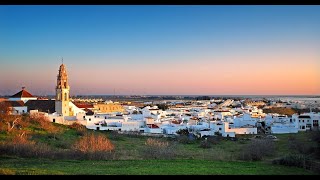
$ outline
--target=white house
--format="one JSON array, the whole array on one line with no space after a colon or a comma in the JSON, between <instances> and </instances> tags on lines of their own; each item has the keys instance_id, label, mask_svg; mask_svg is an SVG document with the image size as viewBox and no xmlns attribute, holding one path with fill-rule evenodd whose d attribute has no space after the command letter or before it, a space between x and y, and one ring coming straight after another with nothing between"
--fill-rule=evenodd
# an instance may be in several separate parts
<instances>
[{"instance_id":1,"label":"white house","mask_svg":"<svg viewBox=\"0 0 320 180\"><path fill-rule=\"evenodd\" d=\"M29 100L37 100L37 97L34 96L27 91L26 92L25 87L22 87L22 90L19 92L13 95L8 98L8 101L23 101L25 103Z\"/></svg>"},{"instance_id":2,"label":"white house","mask_svg":"<svg viewBox=\"0 0 320 180\"><path fill-rule=\"evenodd\" d=\"M245 114L247 113L243 114L241 117L237 117L233 119L234 127L239 127L251 125L252 126L256 126L256 124L259 119L257 118L252 118L250 114Z\"/></svg>"},{"instance_id":3,"label":"white house","mask_svg":"<svg viewBox=\"0 0 320 180\"><path fill-rule=\"evenodd\" d=\"M299 115L296 114L292 115L292 119L294 119L298 121L299 125L299 131L304 131L308 130L319 129L319 127L320 113L316 113L310 112L311 113L306 113Z\"/></svg>"},{"instance_id":4,"label":"white house","mask_svg":"<svg viewBox=\"0 0 320 180\"><path fill-rule=\"evenodd\" d=\"M298 129L299 130L297 126L298 126L298 123L273 123L271 126L271 133L273 134L277 134L294 133L298 133Z\"/></svg>"},{"instance_id":5,"label":"white house","mask_svg":"<svg viewBox=\"0 0 320 180\"><path fill-rule=\"evenodd\" d=\"M227 137L235 137L236 134L257 134L257 127L252 126L244 127L243 126L239 128L231 128L230 129L229 124L228 122L224 122L223 125L222 136Z\"/></svg>"},{"instance_id":6,"label":"white house","mask_svg":"<svg viewBox=\"0 0 320 180\"><path fill-rule=\"evenodd\" d=\"M27 113L27 106L25 106L24 102L20 100L21 101L4 101L0 102L2 103L9 107L11 114L15 115L19 115L22 114Z\"/></svg>"}]
</instances>

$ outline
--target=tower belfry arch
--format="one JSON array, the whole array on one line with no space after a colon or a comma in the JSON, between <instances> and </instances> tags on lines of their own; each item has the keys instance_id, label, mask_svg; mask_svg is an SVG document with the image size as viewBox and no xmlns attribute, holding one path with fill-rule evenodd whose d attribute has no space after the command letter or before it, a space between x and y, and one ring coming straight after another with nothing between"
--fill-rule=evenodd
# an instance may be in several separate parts
<instances>
[{"instance_id":1,"label":"tower belfry arch","mask_svg":"<svg viewBox=\"0 0 320 180\"><path fill-rule=\"evenodd\" d=\"M69 99L70 87L68 81L68 76L67 72L66 67L63 63L63 57L62 59L62 63L60 66L59 71L57 77L56 92L55 107L55 111L59 114L65 116L69 116L70 112L69 111Z\"/></svg>"}]
</instances>

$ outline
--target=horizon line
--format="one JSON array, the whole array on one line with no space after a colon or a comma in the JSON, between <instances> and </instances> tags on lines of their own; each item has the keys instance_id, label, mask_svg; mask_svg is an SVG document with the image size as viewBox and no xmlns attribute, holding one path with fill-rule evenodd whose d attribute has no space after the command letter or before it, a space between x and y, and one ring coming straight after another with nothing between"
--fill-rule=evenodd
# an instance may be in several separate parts
<instances>
[{"instance_id":1,"label":"horizon line","mask_svg":"<svg viewBox=\"0 0 320 180\"><path fill-rule=\"evenodd\" d=\"M277 94L273 95L267 94L256 95L246 94L210 94L212 95L204 94L151 94L147 95L131 94L120 94L116 95L112 94L79 94L75 95L71 95L70 97L79 96L237 96L276 96L297 96L319 96L320 98L320 94L316 95L300 94L302 95L296 94L291 95L289 94ZM33 95L36 96L40 96L38 97L45 96L55 96L55 94L49 94L45 95ZM11 95L0 95L0 97L9 97L13 95Z\"/></svg>"}]
</instances>

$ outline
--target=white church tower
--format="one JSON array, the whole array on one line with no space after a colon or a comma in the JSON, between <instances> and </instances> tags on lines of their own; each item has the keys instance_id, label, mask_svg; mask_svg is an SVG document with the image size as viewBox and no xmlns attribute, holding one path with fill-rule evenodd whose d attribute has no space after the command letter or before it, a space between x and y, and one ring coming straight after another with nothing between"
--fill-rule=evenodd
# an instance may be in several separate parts
<instances>
[{"instance_id":1,"label":"white church tower","mask_svg":"<svg viewBox=\"0 0 320 180\"><path fill-rule=\"evenodd\" d=\"M69 94L70 88L68 84L68 78L66 68L64 64L63 63L60 65L59 72L57 77L56 96L55 105L55 109L56 113L60 114L64 116L69 116Z\"/></svg>"}]
</instances>

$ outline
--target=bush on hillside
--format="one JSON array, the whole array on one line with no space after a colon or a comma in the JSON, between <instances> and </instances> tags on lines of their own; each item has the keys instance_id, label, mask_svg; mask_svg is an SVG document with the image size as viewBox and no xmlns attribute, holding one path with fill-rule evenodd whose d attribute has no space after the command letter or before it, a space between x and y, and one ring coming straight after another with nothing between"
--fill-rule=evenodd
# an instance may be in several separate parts
<instances>
[{"instance_id":1,"label":"bush on hillside","mask_svg":"<svg viewBox=\"0 0 320 180\"><path fill-rule=\"evenodd\" d=\"M199 147L207 149L205 148L211 148L212 146L212 144L206 139L202 141L201 140Z\"/></svg>"},{"instance_id":2,"label":"bush on hillside","mask_svg":"<svg viewBox=\"0 0 320 180\"><path fill-rule=\"evenodd\" d=\"M98 152L109 152L113 150L115 148L111 141L104 135L102 134L88 133L80 138L73 146L73 149L78 151L87 153Z\"/></svg>"},{"instance_id":3,"label":"bush on hillside","mask_svg":"<svg viewBox=\"0 0 320 180\"><path fill-rule=\"evenodd\" d=\"M179 143L186 144L192 144L196 142L196 138L192 135L187 135L189 136L185 135L179 135L181 136L177 136L176 139Z\"/></svg>"},{"instance_id":4,"label":"bush on hillside","mask_svg":"<svg viewBox=\"0 0 320 180\"><path fill-rule=\"evenodd\" d=\"M182 135L189 135L189 132L187 128L183 129L179 129L178 131L176 131L177 134Z\"/></svg>"},{"instance_id":5,"label":"bush on hillside","mask_svg":"<svg viewBox=\"0 0 320 180\"><path fill-rule=\"evenodd\" d=\"M219 144L223 139L223 137L221 136L208 136L207 139L207 141L213 145Z\"/></svg>"},{"instance_id":6,"label":"bush on hillside","mask_svg":"<svg viewBox=\"0 0 320 180\"><path fill-rule=\"evenodd\" d=\"M302 141L297 139L293 136L290 136L288 139L288 145L290 150L293 151L299 152L299 153L307 155L313 153L315 150L315 148L308 143L302 142Z\"/></svg>"},{"instance_id":7,"label":"bush on hillside","mask_svg":"<svg viewBox=\"0 0 320 180\"><path fill-rule=\"evenodd\" d=\"M0 143L0 155L12 155L20 157L25 157L42 158L40 157L52 158L53 153L51 151L50 147L44 144L38 144L34 141L30 140L28 135L22 134L17 134L12 137L12 139L8 139L7 141L3 142Z\"/></svg>"},{"instance_id":8,"label":"bush on hillside","mask_svg":"<svg viewBox=\"0 0 320 180\"><path fill-rule=\"evenodd\" d=\"M87 128L83 125L76 122L75 122L68 127L71 129L72 129L76 130L77 134L77 135L81 136L85 135L86 131L87 133Z\"/></svg>"},{"instance_id":9,"label":"bush on hillside","mask_svg":"<svg viewBox=\"0 0 320 180\"><path fill-rule=\"evenodd\" d=\"M313 161L305 155L297 154L290 154L283 157L273 160L272 163L275 164L281 165L298 167L308 169L315 171L319 173L320 171L320 167L319 163L317 163Z\"/></svg>"},{"instance_id":10,"label":"bush on hillside","mask_svg":"<svg viewBox=\"0 0 320 180\"><path fill-rule=\"evenodd\" d=\"M31 123L39 125L40 129L41 129L48 132L48 133L52 133L54 136L59 133L63 132L63 130L62 128L55 125L54 123L50 122L48 118L43 115L38 115L40 114L36 115L30 116L30 118L28 119L30 122Z\"/></svg>"},{"instance_id":11,"label":"bush on hillside","mask_svg":"<svg viewBox=\"0 0 320 180\"><path fill-rule=\"evenodd\" d=\"M251 161L256 161L261 160L266 156L267 156L271 155L275 153L275 146L273 141L269 139L253 139L243 150L240 156L241 161L242 160Z\"/></svg>"},{"instance_id":12,"label":"bush on hillside","mask_svg":"<svg viewBox=\"0 0 320 180\"><path fill-rule=\"evenodd\" d=\"M142 151L144 158L159 159L171 159L175 157L174 146L175 145L171 142L154 138L148 138L145 143L145 145L143 151Z\"/></svg>"}]
</instances>

